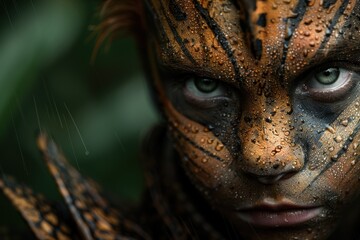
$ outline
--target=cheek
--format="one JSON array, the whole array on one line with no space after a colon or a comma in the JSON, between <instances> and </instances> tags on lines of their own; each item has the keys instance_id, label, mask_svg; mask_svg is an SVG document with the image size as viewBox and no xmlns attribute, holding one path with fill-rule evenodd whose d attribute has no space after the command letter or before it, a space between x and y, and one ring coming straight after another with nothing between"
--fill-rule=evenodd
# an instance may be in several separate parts
<instances>
[{"instance_id":1,"label":"cheek","mask_svg":"<svg viewBox=\"0 0 360 240\"><path fill-rule=\"evenodd\" d=\"M319 134L319 138L314 137L308 155L308 163L307 168L308 174L307 179L304 180L309 187L309 191L315 191L310 189L312 185L325 190L336 192L342 200L346 201L356 195L360 188L360 183L359 179L360 170L359 157L360 149L358 146L360 142L360 116L358 107L358 103L355 101L346 108L329 124L323 124L323 131ZM306 129L303 133L314 136L314 131L310 129Z\"/></svg>"},{"instance_id":2,"label":"cheek","mask_svg":"<svg viewBox=\"0 0 360 240\"><path fill-rule=\"evenodd\" d=\"M222 142L206 127L198 123L187 118L181 114L169 103L166 103L165 111L169 124L169 128L175 143L175 147L180 155L184 166L188 174L195 182L199 188L209 190L216 188L223 181L224 176L228 176L229 166L232 161L232 159L229 152Z\"/></svg>"}]
</instances>

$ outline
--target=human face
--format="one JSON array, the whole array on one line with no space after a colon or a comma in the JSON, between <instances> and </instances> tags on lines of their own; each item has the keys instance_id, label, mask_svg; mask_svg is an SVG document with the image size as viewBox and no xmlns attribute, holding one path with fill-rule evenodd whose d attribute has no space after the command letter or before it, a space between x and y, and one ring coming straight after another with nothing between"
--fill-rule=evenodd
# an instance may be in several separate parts
<instances>
[{"instance_id":1,"label":"human face","mask_svg":"<svg viewBox=\"0 0 360 240\"><path fill-rule=\"evenodd\" d=\"M194 184L215 209L224 215L237 227L239 234L249 239L325 239L331 234L344 214L346 208L354 202L360 190L358 155L360 120L359 108L360 50L359 40L360 12L358 1L352 0L276 0L272 1L198 0L148 0L145 5L152 20L153 34L149 34L149 63L153 81L161 106L168 121L170 131L186 172Z\"/></svg>"}]
</instances>

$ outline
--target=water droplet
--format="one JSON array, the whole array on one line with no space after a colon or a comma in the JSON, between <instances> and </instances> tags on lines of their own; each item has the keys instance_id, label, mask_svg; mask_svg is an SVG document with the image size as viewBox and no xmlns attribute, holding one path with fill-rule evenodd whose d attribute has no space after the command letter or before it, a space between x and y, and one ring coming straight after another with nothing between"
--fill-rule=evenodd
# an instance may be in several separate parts
<instances>
[{"instance_id":1,"label":"water droplet","mask_svg":"<svg viewBox=\"0 0 360 240\"><path fill-rule=\"evenodd\" d=\"M310 18L309 18L304 21L305 25L309 25L314 21Z\"/></svg>"},{"instance_id":2,"label":"water droplet","mask_svg":"<svg viewBox=\"0 0 360 240\"><path fill-rule=\"evenodd\" d=\"M224 147L225 146L221 143L217 143L216 147L215 148L216 151L221 151Z\"/></svg>"},{"instance_id":3,"label":"water droplet","mask_svg":"<svg viewBox=\"0 0 360 240\"><path fill-rule=\"evenodd\" d=\"M354 151L358 146L358 143L353 143L353 147Z\"/></svg>"},{"instance_id":4,"label":"water droplet","mask_svg":"<svg viewBox=\"0 0 360 240\"><path fill-rule=\"evenodd\" d=\"M327 131L328 131L333 134L337 131L331 126L327 124L325 126Z\"/></svg>"},{"instance_id":5,"label":"water droplet","mask_svg":"<svg viewBox=\"0 0 360 240\"><path fill-rule=\"evenodd\" d=\"M292 35L293 33L291 27L291 22L289 18L288 17L286 24L286 26L285 39L289 39Z\"/></svg>"},{"instance_id":6,"label":"water droplet","mask_svg":"<svg viewBox=\"0 0 360 240\"><path fill-rule=\"evenodd\" d=\"M341 121L341 125L345 126L346 127L347 127L349 122L346 118L345 120Z\"/></svg>"},{"instance_id":7,"label":"water droplet","mask_svg":"<svg viewBox=\"0 0 360 240\"><path fill-rule=\"evenodd\" d=\"M327 27L325 34L327 35L325 36L330 36L331 34L331 30L328 28Z\"/></svg>"},{"instance_id":8,"label":"water droplet","mask_svg":"<svg viewBox=\"0 0 360 240\"><path fill-rule=\"evenodd\" d=\"M339 136L337 136L333 139L338 143L339 143L343 140L341 136L337 135Z\"/></svg>"},{"instance_id":9,"label":"water droplet","mask_svg":"<svg viewBox=\"0 0 360 240\"><path fill-rule=\"evenodd\" d=\"M303 56L306 57L307 57L309 52L308 49L304 49L303 52Z\"/></svg>"}]
</instances>

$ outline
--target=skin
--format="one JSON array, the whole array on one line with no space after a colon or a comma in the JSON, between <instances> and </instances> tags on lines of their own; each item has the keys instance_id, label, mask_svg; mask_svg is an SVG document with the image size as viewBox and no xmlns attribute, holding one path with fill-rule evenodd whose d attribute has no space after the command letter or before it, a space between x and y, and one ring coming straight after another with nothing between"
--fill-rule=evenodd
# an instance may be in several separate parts
<instances>
[{"instance_id":1,"label":"skin","mask_svg":"<svg viewBox=\"0 0 360 240\"><path fill-rule=\"evenodd\" d=\"M282 1L178 0L145 0L145 6L152 32L148 36L148 64L153 86L167 122L185 171L197 188L216 210L225 216L236 228L240 235L248 239L327 239L349 212L353 212L360 188L359 180L360 168L358 161L360 135L359 62L359 22L360 4L356 1L306 1L286 0ZM289 201L297 205L319 207L320 213L315 217L300 224L282 227L250 227L238 214L242 209L266 202L278 203ZM206 83L213 88L208 92L204 91ZM329 77L334 73L331 84L325 82Z\"/></svg>"}]
</instances>

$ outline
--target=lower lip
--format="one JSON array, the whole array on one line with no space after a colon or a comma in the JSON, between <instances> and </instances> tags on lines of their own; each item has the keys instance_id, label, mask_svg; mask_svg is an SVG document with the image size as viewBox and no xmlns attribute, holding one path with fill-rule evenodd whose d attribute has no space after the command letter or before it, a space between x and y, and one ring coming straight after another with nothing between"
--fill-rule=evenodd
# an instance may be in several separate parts
<instances>
[{"instance_id":1,"label":"lower lip","mask_svg":"<svg viewBox=\"0 0 360 240\"><path fill-rule=\"evenodd\" d=\"M286 227L300 224L305 222L319 215L321 211L320 207L316 208L300 209L274 210L249 210L243 211L238 213L239 218L244 221L256 226L263 227Z\"/></svg>"}]
</instances>

